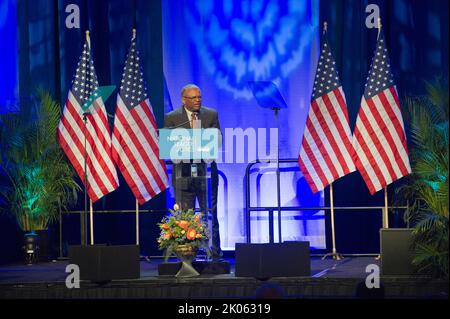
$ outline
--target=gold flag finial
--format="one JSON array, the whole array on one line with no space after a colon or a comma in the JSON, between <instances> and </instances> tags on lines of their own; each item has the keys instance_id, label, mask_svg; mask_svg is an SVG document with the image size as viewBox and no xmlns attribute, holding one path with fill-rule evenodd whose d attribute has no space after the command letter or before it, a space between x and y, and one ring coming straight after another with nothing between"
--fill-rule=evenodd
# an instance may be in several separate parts
<instances>
[{"instance_id":1,"label":"gold flag finial","mask_svg":"<svg viewBox=\"0 0 450 319\"><path fill-rule=\"evenodd\" d=\"M381 24L381 19L382 18L378 17L378 37L379 37L381 30L382 25Z\"/></svg>"},{"instance_id":2,"label":"gold flag finial","mask_svg":"<svg viewBox=\"0 0 450 319\"><path fill-rule=\"evenodd\" d=\"M86 33L86 39L89 49L90 47L90 34L89 30L86 30L85 35Z\"/></svg>"}]
</instances>

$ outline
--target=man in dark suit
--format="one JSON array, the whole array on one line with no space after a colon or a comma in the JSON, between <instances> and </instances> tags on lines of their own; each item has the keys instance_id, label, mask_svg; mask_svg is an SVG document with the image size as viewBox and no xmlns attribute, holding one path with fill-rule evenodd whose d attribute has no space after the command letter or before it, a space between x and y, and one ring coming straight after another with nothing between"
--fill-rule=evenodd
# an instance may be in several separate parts
<instances>
[{"instance_id":1,"label":"man in dark suit","mask_svg":"<svg viewBox=\"0 0 450 319\"><path fill-rule=\"evenodd\" d=\"M180 204L183 210L194 208L196 199L198 200L201 210L205 215L205 220L207 220L207 183L206 179L201 177L206 176L207 166L204 161L196 163L192 161L189 163L183 162L172 165L172 182L175 192L176 202ZM165 128L216 128L220 130L220 126L218 118L218 113L213 109L202 106L202 98L200 88L193 84L189 84L182 88L181 96L183 105L179 108L166 114L164 124ZM212 226L212 256L213 260L220 260L222 256L220 245L219 225L217 215L218 174L217 169L217 164L211 161L211 204Z\"/></svg>"}]
</instances>

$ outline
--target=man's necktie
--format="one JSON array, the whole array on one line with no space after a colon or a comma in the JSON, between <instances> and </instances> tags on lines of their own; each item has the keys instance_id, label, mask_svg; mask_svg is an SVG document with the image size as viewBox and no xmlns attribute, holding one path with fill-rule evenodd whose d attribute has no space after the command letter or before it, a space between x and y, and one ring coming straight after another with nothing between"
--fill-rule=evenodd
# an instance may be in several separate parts
<instances>
[{"instance_id":1,"label":"man's necktie","mask_svg":"<svg viewBox=\"0 0 450 319\"><path fill-rule=\"evenodd\" d=\"M197 119L197 114L196 112L192 112L191 115L191 128L196 128L196 122L198 118Z\"/></svg>"}]
</instances>

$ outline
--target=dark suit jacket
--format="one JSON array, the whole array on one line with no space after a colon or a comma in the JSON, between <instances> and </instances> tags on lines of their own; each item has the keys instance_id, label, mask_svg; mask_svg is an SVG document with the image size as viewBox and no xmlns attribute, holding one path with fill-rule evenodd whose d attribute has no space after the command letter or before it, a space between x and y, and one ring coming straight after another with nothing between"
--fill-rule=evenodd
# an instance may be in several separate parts
<instances>
[{"instance_id":1,"label":"dark suit jacket","mask_svg":"<svg viewBox=\"0 0 450 319\"><path fill-rule=\"evenodd\" d=\"M173 128L178 127L190 129L190 120L184 107L181 107L177 109L170 112L165 115L164 128ZM198 114L199 121L200 119L202 128L218 128L220 131L220 127L218 118L218 114L216 110L202 106Z\"/></svg>"},{"instance_id":2,"label":"dark suit jacket","mask_svg":"<svg viewBox=\"0 0 450 319\"><path fill-rule=\"evenodd\" d=\"M165 115L164 124L164 128L183 128L190 129L190 120L184 106L170 112ZM179 164L173 164L172 169L172 183L174 187L181 189L188 189L191 184L191 178L185 176L190 176L190 164L181 163ZM201 128L218 128L220 133L220 127L217 110L202 106L198 114L198 118L201 122ZM217 164L214 162L211 163L211 178L213 182L218 178L217 173ZM206 165L200 165L198 168L198 172L199 176L204 176ZM182 172L183 178L175 178L176 174L174 173L179 170ZM221 134L219 134L219 144L221 139Z\"/></svg>"}]
</instances>

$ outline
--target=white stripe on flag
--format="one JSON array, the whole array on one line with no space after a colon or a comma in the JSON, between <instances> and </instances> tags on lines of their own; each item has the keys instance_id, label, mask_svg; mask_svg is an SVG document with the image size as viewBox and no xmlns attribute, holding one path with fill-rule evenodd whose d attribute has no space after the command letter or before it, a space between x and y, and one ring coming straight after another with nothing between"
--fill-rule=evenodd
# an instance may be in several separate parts
<instances>
[{"instance_id":1,"label":"white stripe on flag","mask_svg":"<svg viewBox=\"0 0 450 319\"><path fill-rule=\"evenodd\" d=\"M134 167L131 163L125 151L120 144L120 142L116 138L113 134L112 146L119 155L119 160L123 166L121 168L125 170L131 178L134 186L137 187L142 197L146 199L150 197L149 193L145 187L144 182L136 171Z\"/></svg>"},{"instance_id":2,"label":"white stripe on flag","mask_svg":"<svg viewBox=\"0 0 450 319\"><path fill-rule=\"evenodd\" d=\"M304 149L303 147L300 152L300 157L304 164L307 169L307 171L313 181L315 185L318 190L322 190L324 187L323 182L322 184L321 180L316 171Z\"/></svg>"},{"instance_id":3,"label":"white stripe on flag","mask_svg":"<svg viewBox=\"0 0 450 319\"><path fill-rule=\"evenodd\" d=\"M328 182L332 182L333 181L333 177L330 170L321 153L307 126L305 128L304 136L313 154L314 158L317 162L321 169L324 174L325 177ZM310 159L311 162L314 159Z\"/></svg>"},{"instance_id":4,"label":"white stripe on flag","mask_svg":"<svg viewBox=\"0 0 450 319\"><path fill-rule=\"evenodd\" d=\"M312 109L310 113L310 118L312 125L316 131L317 134L325 149L327 154L331 157L331 163L336 171L340 175L344 173L341 166L338 165L339 161L330 144L327 136L318 122L320 120L316 116ZM325 171L329 171L330 175L331 173L330 169L323 156L307 125L305 135L308 141L308 144L313 148L311 149L318 152L314 154L320 154L320 156L323 160L324 165L323 170ZM331 177L331 180L332 181L334 177ZM319 102L323 104L323 101ZM327 179L330 181L330 179L328 177ZM324 116L320 115L322 118Z\"/></svg>"},{"instance_id":5,"label":"white stripe on flag","mask_svg":"<svg viewBox=\"0 0 450 319\"><path fill-rule=\"evenodd\" d=\"M93 147L88 140L86 144L87 155L91 158L93 167L98 174L100 179L103 174L105 178L101 178L103 183L109 192L113 191L115 189L108 177L106 175L106 169L110 172L114 180L118 181L114 165L111 160L110 155L107 151L102 143L95 143L99 139L96 131L92 125L87 125L87 130L91 136L97 148L100 153L94 152ZM69 123L74 129L80 143L84 146L84 127L81 128L69 112L67 115L67 119ZM70 101L76 110L81 108L74 97L70 96L71 97ZM99 162L100 158L105 161L106 167L104 168ZM93 174L88 174L91 176Z\"/></svg>"},{"instance_id":6,"label":"white stripe on flag","mask_svg":"<svg viewBox=\"0 0 450 319\"><path fill-rule=\"evenodd\" d=\"M360 163L364 169L367 174L367 176L370 180L372 184L375 189L379 189L382 187L379 179L369 161L364 151L357 138L355 138L354 141L354 148ZM358 125L358 131L359 129L359 125Z\"/></svg>"},{"instance_id":7,"label":"white stripe on flag","mask_svg":"<svg viewBox=\"0 0 450 319\"><path fill-rule=\"evenodd\" d=\"M380 142L379 146L383 149L391 163L395 163L396 160L392 149L389 143L386 138L386 134L380 127L378 122L375 118L371 110L364 99L362 106L364 112L368 118L372 118L375 120L371 121L371 126L376 134ZM377 109L384 108L381 103L377 96L372 99L376 108ZM398 178L402 175L399 169L398 165L392 165L392 167L396 176L394 177ZM393 128L392 122L387 122L387 128L390 132L390 128Z\"/></svg>"},{"instance_id":8,"label":"white stripe on flag","mask_svg":"<svg viewBox=\"0 0 450 319\"><path fill-rule=\"evenodd\" d=\"M137 138L138 144L142 145L145 152L149 158L153 166L161 180L166 184L167 176L164 170L159 161L159 160L153 152L151 147L149 143L141 131L137 124L135 125L131 125L130 127L136 136ZM151 125L150 121L143 110L141 105L139 105L134 108L139 115L142 115L141 119L145 125ZM124 115L130 112L123 103L119 95L118 104L121 110ZM158 140L155 141L155 146L158 147ZM130 119L133 119L131 115L130 114ZM123 125L121 131L124 130Z\"/></svg>"},{"instance_id":9,"label":"white stripe on flag","mask_svg":"<svg viewBox=\"0 0 450 319\"><path fill-rule=\"evenodd\" d=\"M340 149L349 172L352 172L356 170L356 168L352 159L351 155L343 143L348 143L351 147L351 138L352 134L345 114L341 111L341 107L333 91L329 94L329 98L341 124L344 130L345 137L348 139L345 142L339 135L339 143L336 145L340 146ZM341 87L339 87L339 90L345 104L345 97ZM346 108L346 105L342 106ZM333 125L336 126L336 124Z\"/></svg>"},{"instance_id":10,"label":"white stripe on flag","mask_svg":"<svg viewBox=\"0 0 450 319\"><path fill-rule=\"evenodd\" d=\"M361 134L361 139L365 141L368 149L374 160L376 165L379 169L383 177L387 181L390 175L387 170L383 160L376 146L374 141L368 132L366 127L371 127L373 131L371 121L363 109L360 110L366 115L367 121L361 121L358 127ZM365 101L361 101L362 105L365 104ZM369 163L373 171L374 167Z\"/></svg>"},{"instance_id":11,"label":"white stripe on flag","mask_svg":"<svg viewBox=\"0 0 450 319\"><path fill-rule=\"evenodd\" d=\"M133 156L136 161L136 163L140 168L143 171L145 179L149 184L153 190L160 189L152 176L152 174L147 165L144 161L136 147L135 142L128 134L125 129L121 120L119 120L119 117L116 117L117 121L115 125L123 140L128 147L131 155ZM128 163L126 164L127 168L131 165L131 159L128 159ZM118 154L126 154L125 150L121 149L124 151ZM144 147L150 147L147 143Z\"/></svg>"},{"instance_id":12,"label":"white stripe on flag","mask_svg":"<svg viewBox=\"0 0 450 319\"><path fill-rule=\"evenodd\" d=\"M76 170L81 180L84 181L84 154L80 153L76 146L76 142L72 138L65 126L62 123L59 127L60 136L64 141L67 145L68 149L65 150L73 156L73 159L77 162L72 164L75 166L78 164L80 171ZM102 192L96 181L92 176L89 165L86 165L87 168L88 184L90 184L92 190L95 194L97 198L102 197Z\"/></svg>"}]
</instances>

